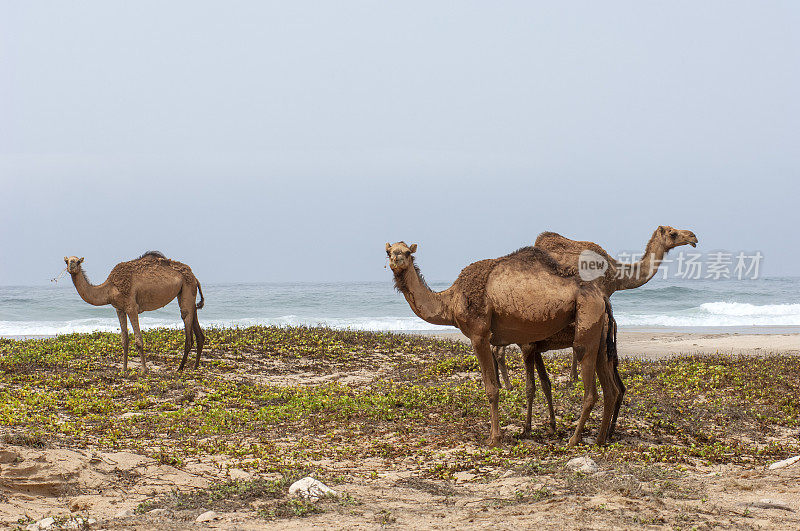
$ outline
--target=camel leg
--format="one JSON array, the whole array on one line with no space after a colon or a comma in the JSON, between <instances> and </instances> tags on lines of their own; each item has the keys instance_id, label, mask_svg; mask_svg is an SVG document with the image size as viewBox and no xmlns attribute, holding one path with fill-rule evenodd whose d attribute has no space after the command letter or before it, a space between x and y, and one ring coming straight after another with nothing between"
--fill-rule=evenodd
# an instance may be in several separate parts
<instances>
[{"instance_id":1,"label":"camel leg","mask_svg":"<svg viewBox=\"0 0 800 531\"><path fill-rule=\"evenodd\" d=\"M490 407L491 417L491 430L489 439L487 443L491 447L500 446L501 436L499 422L499 387L493 364L494 359L488 339L485 335L471 338L472 345L479 363Z\"/></svg>"},{"instance_id":2,"label":"camel leg","mask_svg":"<svg viewBox=\"0 0 800 531\"><path fill-rule=\"evenodd\" d=\"M613 378L617 388L617 398L614 412L608 435L610 439L614 434L618 416L623 400L624 395L626 391L626 388L618 371L617 363L613 363L612 368L613 374Z\"/></svg>"},{"instance_id":3,"label":"camel leg","mask_svg":"<svg viewBox=\"0 0 800 531\"><path fill-rule=\"evenodd\" d=\"M504 383L508 389L512 388L508 372L506 360L506 346L493 348L496 372L496 377L499 383L501 375Z\"/></svg>"},{"instance_id":4,"label":"camel leg","mask_svg":"<svg viewBox=\"0 0 800 531\"><path fill-rule=\"evenodd\" d=\"M493 362L495 374L495 378L498 382L498 386L502 389L502 385L500 382L500 374L499 357L500 355L498 351L499 347L491 347L493 356Z\"/></svg>"},{"instance_id":5,"label":"camel leg","mask_svg":"<svg viewBox=\"0 0 800 531\"><path fill-rule=\"evenodd\" d=\"M554 409L552 397L551 383L540 351L536 350L533 357L542 387L545 396L548 404L550 419L549 433L554 434L556 430L556 425Z\"/></svg>"},{"instance_id":6,"label":"camel leg","mask_svg":"<svg viewBox=\"0 0 800 531\"><path fill-rule=\"evenodd\" d=\"M533 359L534 355L534 347L531 343L524 345L519 345L522 352L526 376L526 418L522 434L522 438L530 438L532 427L532 404L535 397L534 363Z\"/></svg>"},{"instance_id":7,"label":"camel leg","mask_svg":"<svg viewBox=\"0 0 800 531\"><path fill-rule=\"evenodd\" d=\"M205 339L204 333L203 333L198 321L196 311L193 322L194 333L196 338L197 348L197 355L195 365L195 370L199 368L200 361Z\"/></svg>"},{"instance_id":8,"label":"camel leg","mask_svg":"<svg viewBox=\"0 0 800 531\"><path fill-rule=\"evenodd\" d=\"M596 363L596 372L603 391L603 415L597 438L597 445L604 445L608 436L611 421L617 402L618 392L611 368L612 364L608 359L605 339L608 332L608 324L607 319L604 325Z\"/></svg>"},{"instance_id":9,"label":"camel leg","mask_svg":"<svg viewBox=\"0 0 800 531\"><path fill-rule=\"evenodd\" d=\"M605 304L601 298L580 294L576 305L575 336L573 348L576 356L580 357L581 369L581 377L584 388L584 396L581 414L575 431L568 443L568 447L573 447L579 442L582 430L597 400L596 373L597 356L599 351L605 315Z\"/></svg>"},{"instance_id":10,"label":"camel leg","mask_svg":"<svg viewBox=\"0 0 800 531\"><path fill-rule=\"evenodd\" d=\"M193 325L194 315L190 312L186 312L182 310L181 313L182 320L184 321L185 335L184 353L180 364L178 370L180 372L184 369L189 353L193 345Z\"/></svg>"},{"instance_id":11,"label":"camel leg","mask_svg":"<svg viewBox=\"0 0 800 531\"><path fill-rule=\"evenodd\" d=\"M584 387L584 397L582 407L581 415L573 435L569 441L568 447L573 447L578 443L582 431L593 407L597 400L597 394L595 372L596 350L594 355L587 352L581 363L581 377Z\"/></svg>"},{"instance_id":12,"label":"camel leg","mask_svg":"<svg viewBox=\"0 0 800 531\"><path fill-rule=\"evenodd\" d=\"M142 373L147 373L148 371L145 354L143 340L139 326L138 317L136 310L126 312L133 329L136 347L140 357Z\"/></svg>"},{"instance_id":13,"label":"camel leg","mask_svg":"<svg viewBox=\"0 0 800 531\"><path fill-rule=\"evenodd\" d=\"M127 321L127 317L126 313L122 310L117 310L117 314L120 322L121 332L121 336L123 347L123 372L127 371L128 358L129 346L129 341Z\"/></svg>"},{"instance_id":14,"label":"camel leg","mask_svg":"<svg viewBox=\"0 0 800 531\"><path fill-rule=\"evenodd\" d=\"M571 365L570 376L570 382L575 383L578 377L577 366L578 365L577 356L573 348L573 353Z\"/></svg>"}]
</instances>

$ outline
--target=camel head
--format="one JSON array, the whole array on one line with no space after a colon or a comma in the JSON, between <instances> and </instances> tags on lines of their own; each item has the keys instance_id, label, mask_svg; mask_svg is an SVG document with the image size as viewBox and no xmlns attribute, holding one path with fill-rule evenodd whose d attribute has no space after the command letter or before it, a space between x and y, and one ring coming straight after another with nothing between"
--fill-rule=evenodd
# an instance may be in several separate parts
<instances>
[{"instance_id":1,"label":"camel head","mask_svg":"<svg viewBox=\"0 0 800 531\"><path fill-rule=\"evenodd\" d=\"M401 241L394 244L386 243L386 252L389 259L391 269L396 273L398 273L404 270L413 264L413 259L412 254L417 250L417 244L412 244L409 248L405 242Z\"/></svg>"},{"instance_id":2,"label":"camel head","mask_svg":"<svg viewBox=\"0 0 800 531\"><path fill-rule=\"evenodd\" d=\"M687 244L696 247L698 240L693 231L677 229L669 226L660 226L657 230L655 236L662 240L662 241L666 250Z\"/></svg>"},{"instance_id":3,"label":"camel head","mask_svg":"<svg viewBox=\"0 0 800 531\"><path fill-rule=\"evenodd\" d=\"M64 260L67 265L67 269L70 274L75 274L79 273L81 269L81 265L84 260L84 257L78 258L76 256L66 257L65 255Z\"/></svg>"}]
</instances>

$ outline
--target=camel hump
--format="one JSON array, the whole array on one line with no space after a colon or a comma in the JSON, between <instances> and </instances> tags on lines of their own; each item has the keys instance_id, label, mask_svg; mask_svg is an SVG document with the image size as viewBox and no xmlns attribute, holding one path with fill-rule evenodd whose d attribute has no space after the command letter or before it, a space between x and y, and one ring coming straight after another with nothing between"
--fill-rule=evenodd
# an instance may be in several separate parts
<instances>
[{"instance_id":1,"label":"camel hump","mask_svg":"<svg viewBox=\"0 0 800 531\"><path fill-rule=\"evenodd\" d=\"M535 243L535 247L543 249L550 253L556 259L563 264L573 266L577 266L577 261L575 257L585 250L590 250L600 255L610 263L614 260L603 248L594 242L573 240L553 232L544 232L538 236Z\"/></svg>"},{"instance_id":2,"label":"camel hump","mask_svg":"<svg viewBox=\"0 0 800 531\"><path fill-rule=\"evenodd\" d=\"M535 241L534 246L539 247L543 243L551 239L568 239L555 232L550 231L546 231L539 234Z\"/></svg>"},{"instance_id":3,"label":"camel hump","mask_svg":"<svg viewBox=\"0 0 800 531\"><path fill-rule=\"evenodd\" d=\"M524 262L541 264L553 273L563 277L569 277L573 276L578 272L575 267L563 265L556 260L547 250L533 246L528 246L519 249L502 258L504 260L516 260Z\"/></svg>"},{"instance_id":4,"label":"camel hump","mask_svg":"<svg viewBox=\"0 0 800 531\"><path fill-rule=\"evenodd\" d=\"M166 259L166 256L162 253L159 251L151 250L146 252L137 258L137 260L149 257L159 258Z\"/></svg>"}]
</instances>

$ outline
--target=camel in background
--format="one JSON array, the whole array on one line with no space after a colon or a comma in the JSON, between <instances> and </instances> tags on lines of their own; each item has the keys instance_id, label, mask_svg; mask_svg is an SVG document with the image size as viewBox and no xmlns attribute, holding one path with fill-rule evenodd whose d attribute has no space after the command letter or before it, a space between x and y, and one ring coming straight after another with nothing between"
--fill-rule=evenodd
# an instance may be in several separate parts
<instances>
[{"instance_id":1,"label":"camel in background","mask_svg":"<svg viewBox=\"0 0 800 531\"><path fill-rule=\"evenodd\" d=\"M395 286L404 296L416 315L433 324L455 326L470 340L479 364L490 407L491 429L488 445L499 446L501 438L499 423L499 388L491 346L502 346L516 343L525 345L545 339L573 324L573 347L579 356L584 384L584 396L581 415L568 446L574 446L580 439L580 435L597 398L595 374L599 377L604 396L604 411L597 439L598 444L605 443L617 392L605 353L608 324L608 307L604 296L596 286L582 282L570 269L561 267L546 251L532 247L526 247L501 258L478 261L464 268L452 286L441 292L433 292L425 282L415 262L416 244L409 246L402 242L386 245L386 251L394 277ZM528 427L531 406L528 402Z\"/></svg>"},{"instance_id":2,"label":"camel in background","mask_svg":"<svg viewBox=\"0 0 800 531\"><path fill-rule=\"evenodd\" d=\"M180 262L168 259L158 252L151 251L134 260L117 264L110 273L106 281L99 285L91 285L82 267L83 257L63 257L80 297L88 303L97 306L111 304L116 310L120 322L123 347L123 371L127 370L129 344L127 322L129 318L135 337L135 344L141 360L142 373L148 372L143 342L137 314L162 308L177 297L185 329L185 339L184 354L178 371L183 370L193 343L193 334L197 341L197 353L195 369L199 366L201 354L205 339L197 318L197 310L203 307L204 299L200 285L190 267ZM194 304L199 290L201 298L200 303Z\"/></svg>"},{"instance_id":3,"label":"camel in background","mask_svg":"<svg viewBox=\"0 0 800 531\"><path fill-rule=\"evenodd\" d=\"M653 233L646 246L642 260L631 263L622 263L615 260L600 246L592 242L571 240L553 232L544 232L536 239L535 247L545 250L563 267L579 271L582 254L589 250L608 265L601 275L589 281L597 286L606 297L610 297L615 291L637 288L653 278L667 252L676 247L684 245L696 246L698 239L692 231L676 229L669 226L659 226ZM572 345L574 334L574 327L568 327L545 340L525 345L519 345L526 363L526 382L533 378L533 366L537 370L549 408L551 429L555 427L554 411L552 401L551 384L542 357L543 352L568 348ZM612 374L619 392L609 431L609 438L614 434L618 415L626 389L617 369L618 361L615 351L612 355ZM497 352L496 363L500 371L506 371L505 352ZM570 376L573 382L577 379L577 353L574 352ZM612 315L609 333L616 335L616 324ZM532 393L531 384L528 384L528 394ZM584 259L588 256L583 254Z\"/></svg>"},{"instance_id":4,"label":"camel in background","mask_svg":"<svg viewBox=\"0 0 800 531\"><path fill-rule=\"evenodd\" d=\"M640 261L631 263L619 262L612 258L604 249L594 242L572 240L553 232L543 232L537 237L534 246L545 250L564 267L579 268L582 254L587 251L594 253L608 265L601 276L593 280L608 298L616 291L636 288L642 286L654 277L665 255L673 248L684 245L696 246L698 239L692 231L676 229L669 226L659 226L652 234ZM574 381L577 377L576 362L574 357L570 376ZM544 351L559 348L550 345ZM569 348L568 344L560 348Z\"/></svg>"}]
</instances>

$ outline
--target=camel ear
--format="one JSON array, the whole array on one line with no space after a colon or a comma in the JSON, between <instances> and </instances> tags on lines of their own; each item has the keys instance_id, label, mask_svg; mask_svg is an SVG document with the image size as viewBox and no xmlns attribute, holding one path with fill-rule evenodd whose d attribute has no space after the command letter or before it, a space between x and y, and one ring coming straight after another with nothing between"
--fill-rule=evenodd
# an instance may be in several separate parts
<instances>
[{"instance_id":1,"label":"camel ear","mask_svg":"<svg viewBox=\"0 0 800 531\"><path fill-rule=\"evenodd\" d=\"M387 254L389 254L390 249L391 247L390 243L387 242L385 248Z\"/></svg>"},{"instance_id":2,"label":"camel ear","mask_svg":"<svg viewBox=\"0 0 800 531\"><path fill-rule=\"evenodd\" d=\"M659 233L663 235L665 232L666 231L665 226L659 226Z\"/></svg>"},{"instance_id":3,"label":"camel ear","mask_svg":"<svg viewBox=\"0 0 800 531\"><path fill-rule=\"evenodd\" d=\"M84 257L81 257L78 261L79 265L80 264L84 261Z\"/></svg>"},{"instance_id":4,"label":"camel ear","mask_svg":"<svg viewBox=\"0 0 800 531\"><path fill-rule=\"evenodd\" d=\"M409 247L411 253L415 253L417 249L417 244L413 244Z\"/></svg>"},{"instance_id":5,"label":"camel ear","mask_svg":"<svg viewBox=\"0 0 800 531\"><path fill-rule=\"evenodd\" d=\"M64 256L64 262L67 263L68 263L68 257L66 256Z\"/></svg>"}]
</instances>

